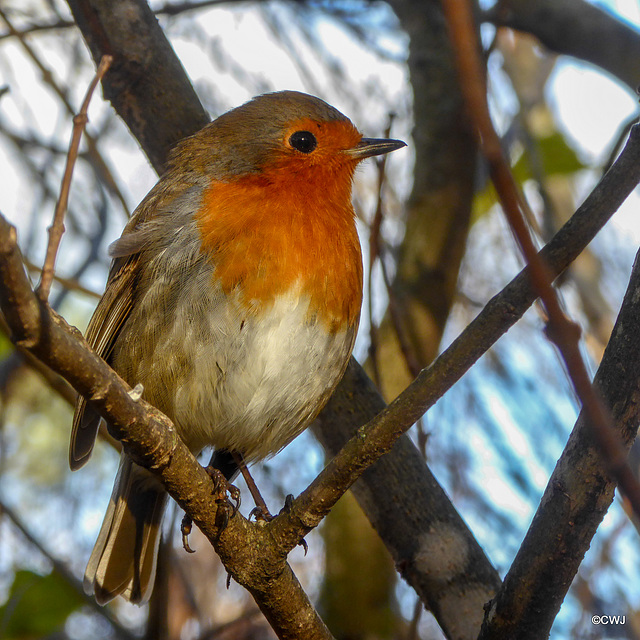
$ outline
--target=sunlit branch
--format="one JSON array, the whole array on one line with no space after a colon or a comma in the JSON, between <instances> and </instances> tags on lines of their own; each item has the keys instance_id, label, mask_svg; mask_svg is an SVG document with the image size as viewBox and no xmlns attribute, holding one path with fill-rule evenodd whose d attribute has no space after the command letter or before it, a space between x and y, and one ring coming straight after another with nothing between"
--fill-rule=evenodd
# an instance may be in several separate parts
<instances>
[{"instance_id":1,"label":"sunlit branch","mask_svg":"<svg viewBox=\"0 0 640 640\"><path fill-rule=\"evenodd\" d=\"M74 124L65 169L62 180L59 197L55 209L53 222L49 228L49 241L38 290L41 300L47 301L54 276L54 265L59 246L64 230L64 217L67 207L73 171L77 157L81 138L88 120L88 109L94 90L109 68L113 60L112 56L104 55L85 95L80 111L74 118Z\"/></svg>"}]
</instances>

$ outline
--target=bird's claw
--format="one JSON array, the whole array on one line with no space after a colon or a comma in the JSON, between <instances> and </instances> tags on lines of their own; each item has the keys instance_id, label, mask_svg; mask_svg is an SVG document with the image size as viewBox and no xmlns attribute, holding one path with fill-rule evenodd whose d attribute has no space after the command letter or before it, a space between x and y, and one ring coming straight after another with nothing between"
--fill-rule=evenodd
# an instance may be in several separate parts
<instances>
[{"instance_id":1,"label":"bird's claw","mask_svg":"<svg viewBox=\"0 0 640 640\"><path fill-rule=\"evenodd\" d=\"M255 506L251 511L249 515L249 519L254 518L256 522L267 523L272 521L275 517L263 506Z\"/></svg>"},{"instance_id":2,"label":"bird's claw","mask_svg":"<svg viewBox=\"0 0 640 640\"><path fill-rule=\"evenodd\" d=\"M188 515L186 513L182 520L181 525L182 542L184 550L188 553L196 553L190 546L188 541L188 537L192 530L192 518Z\"/></svg>"},{"instance_id":3,"label":"bird's claw","mask_svg":"<svg viewBox=\"0 0 640 640\"><path fill-rule=\"evenodd\" d=\"M240 491L236 486L231 484L225 477L220 470L214 467L208 466L205 469L212 480L214 487L214 492L216 501L220 506L221 518L222 520L219 525L221 532L225 529L229 522L229 520L235 516L239 509L241 501L241 496Z\"/></svg>"}]
</instances>

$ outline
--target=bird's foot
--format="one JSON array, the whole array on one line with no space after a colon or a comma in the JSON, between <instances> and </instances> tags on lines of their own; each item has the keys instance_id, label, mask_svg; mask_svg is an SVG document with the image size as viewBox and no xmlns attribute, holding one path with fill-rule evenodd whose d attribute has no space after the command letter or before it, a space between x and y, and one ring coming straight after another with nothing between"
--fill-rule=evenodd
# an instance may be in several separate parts
<instances>
[{"instance_id":1,"label":"bird's foot","mask_svg":"<svg viewBox=\"0 0 640 640\"><path fill-rule=\"evenodd\" d=\"M267 523L272 521L277 516L273 516L267 509L265 504L261 506L257 506L250 512L249 517L255 517L256 522ZM284 505L278 514L286 513L290 513L294 499L292 494L288 494L285 498ZM303 538L298 542L298 546L303 546L305 556L308 554L308 545L305 539Z\"/></svg>"},{"instance_id":2,"label":"bird's foot","mask_svg":"<svg viewBox=\"0 0 640 640\"><path fill-rule=\"evenodd\" d=\"M205 470L212 480L214 487L214 495L216 503L219 505L219 520L218 525L221 532L225 529L229 522L236 514L239 508L241 501L241 497L240 490L235 486L229 482L219 470L208 465ZM193 523L191 517L186 513L181 523L181 530L183 547L187 553L192 553L196 552L189 545L188 539L193 527Z\"/></svg>"},{"instance_id":3,"label":"bird's foot","mask_svg":"<svg viewBox=\"0 0 640 640\"><path fill-rule=\"evenodd\" d=\"M234 485L230 483L219 469L208 465L205 470L212 480L214 487L214 494L216 502L220 506L219 513L220 521L218 525L221 533L225 529L229 522L229 520L235 516L240 506L241 500L240 490Z\"/></svg>"},{"instance_id":4,"label":"bird's foot","mask_svg":"<svg viewBox=\"0 0 640 640\"><path fill-rule=\"evenodd\" d=\"M275 517L267 510L266 504L262 504L257 506L252 509L249 515L249 519L255 518L256 522L265 523L271 522Z\"/></svg>"}]
</instances>

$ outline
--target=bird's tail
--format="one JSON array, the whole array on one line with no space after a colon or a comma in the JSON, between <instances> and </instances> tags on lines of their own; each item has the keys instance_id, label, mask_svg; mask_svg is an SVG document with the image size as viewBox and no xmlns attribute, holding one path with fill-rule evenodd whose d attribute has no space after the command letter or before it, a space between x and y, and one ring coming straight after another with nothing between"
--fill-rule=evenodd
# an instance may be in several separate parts
<instances>
[{"instance_id":1,"label":"bird's tail","mask_svg":"<svg viewBox=\"0 0 640 640\"><path fill-rule=\"evenodd\" d=\"M168 496L160 484L150 473L134 463L123 453L110 502L96 543L90 558L84 577L84 589L89 594L94 594L97 602L102 605L119 595L136 604L142 604L149 599L154 584L162 518Z\"/></svg>"}]
</instances>

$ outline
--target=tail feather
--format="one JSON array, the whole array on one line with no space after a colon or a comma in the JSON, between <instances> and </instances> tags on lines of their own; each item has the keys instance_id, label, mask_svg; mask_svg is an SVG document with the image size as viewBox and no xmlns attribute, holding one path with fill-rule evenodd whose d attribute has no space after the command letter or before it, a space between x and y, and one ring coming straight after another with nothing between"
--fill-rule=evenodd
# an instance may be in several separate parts
<instances>
[{"instance_id":1,"label":"tail feather","mask_svg":"<svg viewBox=\"0 0 640 640\"><path fill-rule=\"evenodd\" d=\"M97 602L102 606L120 594L135 604L145 604L151 593L155 577L158 547L160 539L161 523L167 499L167 495L161 485L149 472L134 464L127 456L123 454L111 499L98 537L85 573L84 588L89 595L94 594Z\"/></svg>"}]
</instances>

